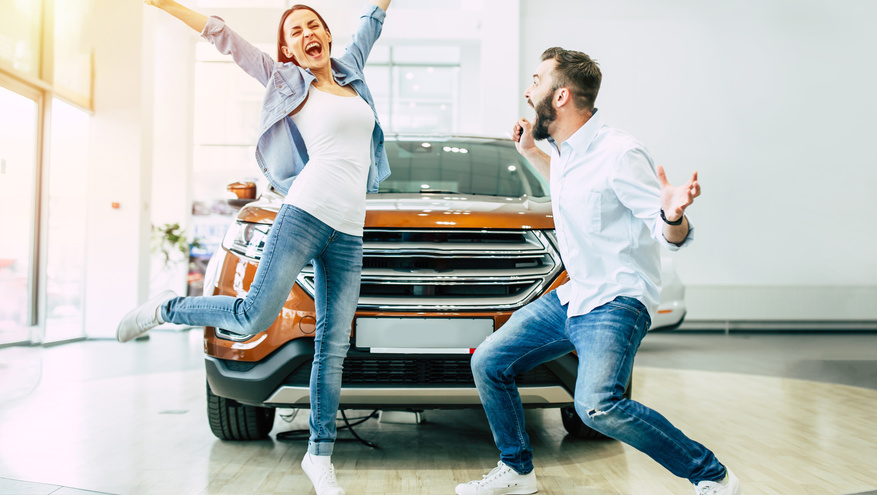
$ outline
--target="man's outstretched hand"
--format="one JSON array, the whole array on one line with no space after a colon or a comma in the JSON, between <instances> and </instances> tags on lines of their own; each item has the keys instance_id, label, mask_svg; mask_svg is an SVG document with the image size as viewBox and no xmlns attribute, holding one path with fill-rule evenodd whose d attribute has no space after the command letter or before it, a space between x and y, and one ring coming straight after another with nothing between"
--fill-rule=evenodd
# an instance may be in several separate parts
<instances>
[{"instance_id":1,"label":"man's outstretched hand","mask_svg":"<svg viewBox=\"0 0 877 495\"><path fill-rule=\"evenodd\" d=\"M664 170L662 166L657 166L657 174L661 188L661 206L668 221L673 222L681 218L684 214L686 208L693 203L694 199L700 195L701 189L697 179L697 171L694 172L691 177L686 183L679 186L673 186L668 181Z\"/></svg>"}]
</instances>

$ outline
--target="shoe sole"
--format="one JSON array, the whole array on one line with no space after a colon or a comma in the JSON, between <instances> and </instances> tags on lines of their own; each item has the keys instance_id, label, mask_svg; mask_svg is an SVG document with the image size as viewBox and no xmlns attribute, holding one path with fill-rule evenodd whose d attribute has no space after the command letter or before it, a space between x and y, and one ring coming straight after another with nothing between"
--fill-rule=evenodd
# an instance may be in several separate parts
<instances>
[{"instance_id":1,"label":"shoe sole","mask_svg":"<svg viewBox=\"0 0 877 495\"><path fill-rule=\"evenodd\" d=\"M493 495L529 495L534 494L538 492L538 488L520 487L513 491L493 492ZM461 493L455 489L455 495L461 495Z\"/></svg>"}]
</instances>

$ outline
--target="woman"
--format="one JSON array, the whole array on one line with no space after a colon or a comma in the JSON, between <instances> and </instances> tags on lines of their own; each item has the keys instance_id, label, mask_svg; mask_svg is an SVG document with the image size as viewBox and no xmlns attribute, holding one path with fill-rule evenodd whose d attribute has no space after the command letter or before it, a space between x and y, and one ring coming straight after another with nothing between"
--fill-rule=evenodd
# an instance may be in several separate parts
<instances>
[{"instance_id":1,"label":"woman","mask_svg":"<svg viewBox=\"0 0 877 495\"><path fill-rule=\"evenodd\" d=\"M279 315L301 269L313 259L316 278L315 300L317 317L314 360L310 383L310 439L302 465L319 494L344 494L336 481L331 459L336 434L335 419L339 402L342 367L349 345L349 333L359 294L362 263L362 239L366 192L377 192L379 183L389 175L382 131L362 72L366 59L381 30L389 0L375 0L363 11L358 28L343 57L331 59L332 34L321 16L308 6L297 5L284 12L278 30L278 63L229 29L219 17L207 17L170 0L144 0L176 17L194 29L266 87L256 151L257 162L271 185L286 196L265 242L263 255L247 296L177 297L170 291L159 294L125 316L116 331L119 342L129 341L163 322L221 328L246 335L265 331Z\"/></svg>"}]
</instances>

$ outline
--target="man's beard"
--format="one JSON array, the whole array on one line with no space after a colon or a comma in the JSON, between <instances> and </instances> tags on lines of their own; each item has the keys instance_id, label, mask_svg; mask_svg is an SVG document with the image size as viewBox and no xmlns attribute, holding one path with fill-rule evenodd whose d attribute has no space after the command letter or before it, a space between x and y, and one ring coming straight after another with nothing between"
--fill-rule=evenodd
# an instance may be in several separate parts
<instances>
[{"instance_id":1,"label":"man's beard","mask_svg":"<svg viewBox=\"0 0 877 495\"><path fill-rule=\"evenodd\" d=\"M535 105L536 119L534 120L533 131L533 136L535 140L543 140L550 137L548 126L557 118L556 110L553 106L551 100L551 96L546 96Z\"/></svg>"}]
</instances>

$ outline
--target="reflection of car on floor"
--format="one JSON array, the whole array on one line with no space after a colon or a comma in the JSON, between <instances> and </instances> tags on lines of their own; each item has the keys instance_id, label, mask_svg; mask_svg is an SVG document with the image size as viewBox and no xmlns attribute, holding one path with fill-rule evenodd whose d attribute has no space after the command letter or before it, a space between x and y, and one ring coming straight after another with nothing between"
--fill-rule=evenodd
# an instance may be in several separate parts
<instances>
[{"instance_id":1,"label":"reflection of car on floor","mask_svg":"<svg viewBox=\"0 0 877 495\"><path fill-rule=\"evenodd\" d=\"M513 311L567 281L556 245L548 185L529 163L519 156L510 140L456 137L440 138L399 137L385 142L392 172L377 194L368 195L361 293L342 381L341 407L350 409L419 410L437 408L481 407L470 369L470 355L480 342L506 322ZM313 266L308 266L299 276L279 317L267 331L241 337L219 328L205 328L205 340L209 418L214 435L224 439L252 439L265 437L272 427L275 407L307 408L315 326ZM208 268L205 281L205 293L241 296L247 292L259 261L262 244L284 197L271 190L242 208ZM572 409L577 357L571 353L518 376L517 381L524 407L561 408L564 425L572 434L594 436ZM652 328L677 326L685 316L684 289L669 264L664 266L662 302Z\"/></svg>"}]
</instances>

